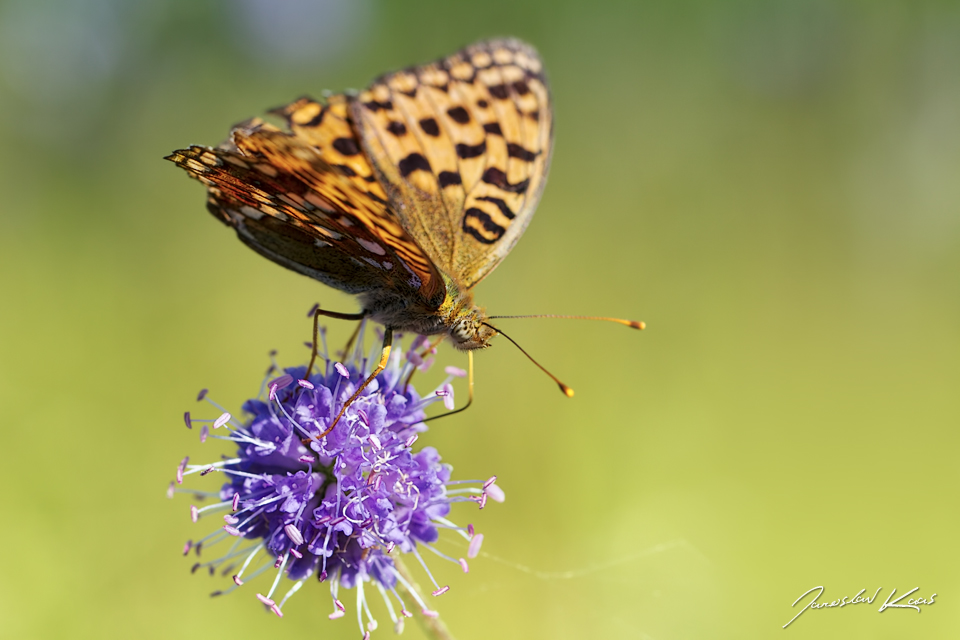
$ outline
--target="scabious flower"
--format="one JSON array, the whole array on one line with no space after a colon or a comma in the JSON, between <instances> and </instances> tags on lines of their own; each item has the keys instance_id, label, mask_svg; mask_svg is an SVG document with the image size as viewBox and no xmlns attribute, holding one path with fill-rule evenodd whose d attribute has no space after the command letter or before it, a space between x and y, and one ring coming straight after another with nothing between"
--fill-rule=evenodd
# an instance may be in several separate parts
<instances>
[{"instance_id":1,"label":"scabious flower","mask_svg":"<svg viewBox=\"0 0 960 640\"><path fill-rule=\"evenodd\" d=\"M468 571L467 559L449 557L434 547L441 529L450 529L469 541L467 558L475 557L484 538L469 525L463 529L447 518L453 502L475 501L482 509L488 498L502 502L503 494L492 478L486 481L452 481L451 470L433 447L413 448L418 436L426 430L424 408L438 400L453 408L452 379L464 373L449 366L447 380L436 390L422 399L407 382L414 369L427 367L424 338L417 337L405 355L396 349L386 368L347 409L331 433L319 438L369 373L371 360L356 355L344 365L321 355L309 376L304 365L280 370L274 362L262 384L259 396L242 405L246 418L240 421L202 392L199 397L222 412L214 419L198 420L185 413L186 426L201 423L200 440L223 439L236 446L236 455L207 464L192 464L184 457L167 494L182 492L216 498L216 503L190 509L192 521L216 515L222 516L222 526L196 542L187 541L183 553L207 551L216 545L228 547L214 559L196 563L193 568L232 576L233 585L212 595L232 592L264 572L272 577L255 597L281 618L284 604L312 575L330 583L333 619L345 616L347 607L338 597L339 590L356 588L356 616L365 639L377 625L366 596L370 584L379 592L397 631L402 630L404 617L410 617L404 591L426 617L436 617L422 596L398 570L394 560L398 552L412 555L427 573L438 597L450 588L438 586L419 552L422 547ZM219 474L226 478L219 492L204 493L179 487L185 476ZM294 582L280 599L276 597L283 575Z\"/></svg>"}]
</instances>

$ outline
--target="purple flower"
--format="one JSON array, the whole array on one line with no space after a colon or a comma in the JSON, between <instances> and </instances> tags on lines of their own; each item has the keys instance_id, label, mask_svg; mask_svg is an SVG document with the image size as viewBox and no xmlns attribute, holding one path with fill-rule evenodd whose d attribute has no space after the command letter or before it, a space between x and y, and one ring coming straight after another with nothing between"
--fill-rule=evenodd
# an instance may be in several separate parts
<instances>
[{"instance_id":1,"label":"purple flower","mask_svg":"<svg viewBox=\"0 0 960 640\"><path fill-rule=\"evenodd\" d=\"M192 521L216 515L222 517L222 526L198 541L186 543L183 554L220 545L227 548L215 559L193 565L234 577L232 586L213 595L231 592L265 572L273 577L256 597L279 617L285 603L312 575L330 583L333 619L345 616L345 607L338 598L339 588L357 588L357 617L363 635L377 626L364 592L364 584L372 583L382 596L387 612L399 630L409 613L400 591L406 591L425 615L436 615L396 568L393 558L400 552L413 555L427 573L439 596L450 588L438 586L418 550L423 547L468 571L466 559L449 557L433 547L442 529L450 529L469 541L468 558L476 557L482 538L471 526L460 528L447 518L453 502L473 501L484 507L488 497L502 502L503 493L492 481L450 481L452 469L432 446L413 451L418 435L426 430L424 408L437 401L452 407L454 371L437 389L422 399L407 382L414 369L425 365L415 348L426 342L417 337L407 355L397 348L385 371L349 406L333 431L319 438L367 375L368 360L357 357L344 365L321 357L309 377L304 366L283 369L281 375L270 378L279 368L272 365L257 397L242 405L247 418L241 422L203 393L201 397L221 412L206 421L186 414L185 424L202 423L200 438L226 440L236 447L235 456L207 464L192 464L185 457L167 495L179 491L203 497L204 493L177 487L189 475L223 474L226 481L217 492L204 494L219 500L201 508L191 507ZM280 600L274 598L284 574L294 583ZM393 600L400 604L399 617Z\"/></svg>"}]
</instances>

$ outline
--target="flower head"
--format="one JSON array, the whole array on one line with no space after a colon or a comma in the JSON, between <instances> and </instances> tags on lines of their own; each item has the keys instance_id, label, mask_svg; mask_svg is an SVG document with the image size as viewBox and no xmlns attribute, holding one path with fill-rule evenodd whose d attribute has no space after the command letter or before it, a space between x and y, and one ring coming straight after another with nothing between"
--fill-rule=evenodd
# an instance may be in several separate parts
<instances>
[{"instance_id":1,"label":"flower head","mask_svg":"<svg viewBox=\"0 0 960 640\"><path fill-rule=\"evenodd\" d=\"M392 621L403 628L391 600L399 602L401 616L409 616L401 591L408 593L425 615L436 615L396 567L396 552L412 554L421 564L440 595L449 589L438 585L418 552L421 546L468 570L467 560L450 558L432 546L442 529L451 529L470 541L468 557L476 556L483 535L474 533L472 524L462 529L447 519L452 502L473 500L483 507L488 497L502 501L502 492L492 481L451 481L451 469L432 446L413 451L418 435L426 430L424 408L438 400L449 406L453 397L452 378L461 372L455 369L436 391L421 399L407 382L415 367L429 366L417 352L425 342L418 338L404 357L398 349L385 370L361 392L331 432L319 438L366 377L365 360L357 356L345 364L322 358L309 376L304 366L269 370L258 397L242 405L247 419L240 421L209 398L205 391L199 396L221 411L218 417L202 421L185 414L186 426L201 423L201 443L210 438L227 440L237 448L235 456L209 464L191 464L186 457L177 468L177 479L169 491L197 492L176 488L187 475L220 473L226 477L213 505L191 508L192 521L215 514L222 515L222 526L196 543L187 542L184 554L222 544L230 548L217 558L193 566L233 576L233 586L215 595L235 590L263 572L273 573L272 584L255 597L280 617L284 603L313 575L331 584L332 619L344 617L346 608L337 597L339 588L357 588L357 614L362 634L377 627L363 590L371 582L382 595ZM278 602L274 597L283 575L295 582Z\"/></svg>"}]
</instances>

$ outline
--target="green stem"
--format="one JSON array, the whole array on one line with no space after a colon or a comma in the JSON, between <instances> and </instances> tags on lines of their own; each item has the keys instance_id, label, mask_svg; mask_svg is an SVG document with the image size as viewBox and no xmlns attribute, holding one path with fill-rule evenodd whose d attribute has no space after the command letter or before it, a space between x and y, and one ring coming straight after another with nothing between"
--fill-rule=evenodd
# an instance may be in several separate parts
<instances>
[{"instance_id":1,"label":"green stem","mask_svg":"<svg viewBox=\"0 0 960 640\"><path fill-rule=\"evenodd\" d=\"M428 637L437 640L455 640L453 636L444 623L439 617L428 617L421 614L416 616L416 618L421 627ZM395 566L400 575L406 580L409 585L419 593L426 593L418 585L407 567L398 554L391 554ZM403 591L408 591L402 582L398 582L398 587Z\"/></svg>"}]
</instances>

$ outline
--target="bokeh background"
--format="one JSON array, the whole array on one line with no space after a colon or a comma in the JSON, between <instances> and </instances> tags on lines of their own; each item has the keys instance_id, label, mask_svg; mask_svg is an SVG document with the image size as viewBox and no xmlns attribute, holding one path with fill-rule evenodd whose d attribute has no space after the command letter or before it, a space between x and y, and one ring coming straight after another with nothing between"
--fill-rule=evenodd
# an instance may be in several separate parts
<instances>
[{"instance_id":1,"label":"bokeh background","mask_svg":"<svg viewBox=\"0 0 960 640\"><path fill-rule=\"evenodd\" d=\"M476 294L492 313L608 313L647 321L643 334L612 325L558 320L505 320L502 327L578 392L570 401L504 340L477 358L477 405L465 414L436 424L420 442L436 446L462 479L498 474L508 500L476 515L466 506L456 516L486 532L485 553L468 574L431 562L451 591L435 604L459 638L952 638L960 628L958 417L960 413L960 7L957 2L785 0L635 2L348 0L177 0L6 0L0 3L0 387L4 521L0 541L0 636L7 638L358 638L352 616L330 623L327 589L310 582L275 619L245 590L211 601L227 580L191 574L180 545L214 524L190 524L187 495L168 501L163 494L181 456L216 457L180 420L202 386L231 409L256 391L271 348L289 365L304 361L311 303L351 311L353 300L255 256L204 211L202 188L161 156L190 143L217 144L231 124L303 95L363 86L382 71L433 59L481 37L513 35L532 41L546 61L556 105L556 147L549 185L526 237ZM806 613L785 631L796 597L821 584L825 601L879 588L938 595L931 608L877 612L880 603ZM332 324L332 340L345 340L352 326ZM463 366L462 357L445 348L440 361ZM392 636L381 608L379 638ZM464 554L450 536L444 550Z\"/></svg>"}]
</instances>

